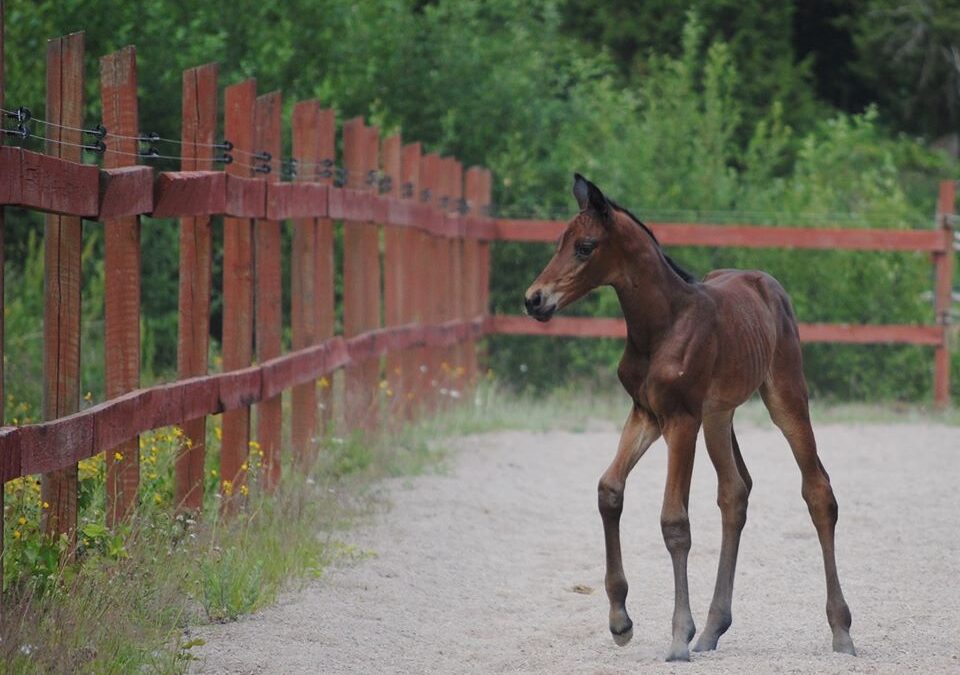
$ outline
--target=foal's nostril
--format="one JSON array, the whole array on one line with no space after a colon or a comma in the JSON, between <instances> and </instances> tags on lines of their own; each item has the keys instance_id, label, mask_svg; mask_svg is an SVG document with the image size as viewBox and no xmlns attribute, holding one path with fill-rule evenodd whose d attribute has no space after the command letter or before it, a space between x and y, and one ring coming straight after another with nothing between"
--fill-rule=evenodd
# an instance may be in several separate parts
<instances>
[{"instance_id":1,"label":"foal's nostril","mask_svg":"<svg viewBox=\"0 0 960 675\"><path fill-rule=\"evenodd\" d=\"M534 311L540 308L542 304L543 298L541 291L537 290L533 295L526 299L525 303L528 311Z\"/></svg>"}]
</instances>

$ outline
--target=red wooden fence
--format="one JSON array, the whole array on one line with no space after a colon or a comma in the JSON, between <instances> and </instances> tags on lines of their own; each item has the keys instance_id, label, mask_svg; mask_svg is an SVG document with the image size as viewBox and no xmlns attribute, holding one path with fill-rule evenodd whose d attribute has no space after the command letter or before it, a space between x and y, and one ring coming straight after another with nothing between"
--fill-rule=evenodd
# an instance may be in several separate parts
<instances>
[{"instance_id":1,"label":"red wooden fence","mask_svg":"<svg viewBox=\"0 0 960 675\"><path fill-rule=\"evenodd\" d=\"M473 344L491 325L482 312L487 291L478 284L457 283L458 303L449 287L455 261L480 269L479 241L493 236L493 222L482 216L490 199L488 171L474 167L472 205L462 212L449 207L462 191L459 164L420 154L419 144L404 147L398 134L381 143L378 131L357 118L344 124L344 155L336 158L334 114L313 100L295 105L292 126L297 178L282 181L281 93L258 96L254 79L225 88L224 133L233 148L218 145L217 66L210 64L184 72L181 171L160 173L144 165L137 110L135 49L130 46L101 59L101 94L106 132L103 168L82 163L81 144L93 144L84 133L83 34L50 41L48 52L47 152L0 145L0 204L48 213L45 235L44 423L0 429L0 482L42 473L48 532L76 534L77 461L107 451L108 523L114 526L136 505L139 476L138 433L170 424L180 424L187 439L174 464L177 508L196 511L202 504L206 415L224 413L220 471L224 510L239 507L252 431L264 454L264 487L274 489L279 478L284 390L292 389L291 443L299 460L308 463L335 401L326 383L336 370L347 369L340 418L348 428L376 429L383 410L398 400L409 417L415 402L433 402L444 381L438 364L461 343ZM178 381L140 389L140 216L180 219ZM81 218L104 223L106 265L106 401L79 412L80 360ZM208 373L212 249L211 217L224 215L222 373ZM293 351L282 353L282 226L287 219L293 225L291 334ZM344 230L344 336L334 336L333 221L342 221ZM385 228L385 297L381 292L381 228ZM213 170L224 150L234 157L224 171ZM257 406L257 428L251 431L251 405ZM468 239L475 259L462 262ZM402 378L382 369L384 357ZM381 302L385 303L385 327L381 327ZM420 193L420 176L431 192ZM342 172L344 187L332 184Z\"/></svg>"}]
</instances>

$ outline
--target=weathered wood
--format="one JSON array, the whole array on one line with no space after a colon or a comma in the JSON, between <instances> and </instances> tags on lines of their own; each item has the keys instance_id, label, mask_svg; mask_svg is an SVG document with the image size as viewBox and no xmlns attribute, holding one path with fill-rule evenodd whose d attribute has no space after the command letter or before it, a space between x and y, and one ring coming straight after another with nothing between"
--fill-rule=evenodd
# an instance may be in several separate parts
<instances>
[{"instance_id":1,"label":"weathered wood","mask_svg":"<svg viewBox=\"0 0 960 675\"><path fill-rule=\"evenodd\" d=\"M440 176L440 156L434 152L422 156L420 170L420 198L428 208L425 214L432 230L424 237L422 256L431 261L430 265L425 266L423 283L424 323L428 325L435 325L442 322L443 302L443 292L445 281L445 272L443 263L441 238L431 226L436 220L437 215L442 215L438 205L441 191ZM438 401L443 357L439 350L428 347L425 351L425 358L421 368L423 390L420 397L422 410L428 414L435 411Z\"/></svg>"},{"instance_id":2,"label":"weathered wood","mask_svg":"<svg viewBox=\"0 0 960 675\"><path fill-rule=\"evenodd\" d=\"M104 221L105 251L105 391L108 398L117 397L139 387L140 367L140 219L134 215ZM138 121L136 53L134 46L128 46L102 58L100 64L103 123L112 133L106 137L107 150L104 156L104 168L113 169L136 164ZM131 514L136 504L139 484L139 439L133 438L118 446L106 450L107 482L107 523L112 527Z\"/></svg>"},{"instance_id":3,"label":"weathered wood","mask_svg":"<svg viewBox=\"0 0 960 675\"><path fill-rule=\"evenodd\" d=\"M384 327L395 327L408 322L410 289L406 286L406 228L384 225L383 279ZM386 413L385 422L395 427L404 420L404 392L402 386L402 375L410 356L406 351L387 354L384 375L387 387L384 392ZM382 193L387 200L399 198L402 178L402 139L398 133L384 139L382 164L384 177L389 183L389 189ZM389 218L384 218L379 222L386 223Z\"/></svg>"},{"instance_id":4,"label":"weathered wood","mask_svg":"<svg viewBox=\"0 0 960 675\"><path fill-rule=\"evenodd\" d=\"M256 222L256 247L255 260L256 268L255 329L257 362L264 362L281 355L282 315L281 248L281 224L278 220L261 219ZM265 489L272 490L279 484L281 467L280 458L282 422L281 397L279 393L260 402L257 408L257 437L263 462L261 473ZM281 120L282 104L280 92L276 91L258 97L255 106L255 146L258 152L266 152L278 161L282 153L281 133ZM264 183L277 183L281 173L276 169L265 175Z\"/></svg>"},{"instance_id":5,"label":"weathered wood","mask_svg":"<svg viewBox=\"0 0 960 675\"><path fill-rule=\"evenodd\" d=\"M253 300L254 286L252 221L248 218L226 217L224 223L222 361L224 372L249 368L253 355ZM231 181L235 184L251 177L252 171L248 165L250 156L254 153L254 110L256 94L256 82L252 79L225 88L225 135L234 145L234 156L244 159L226 166L228 191ZM248 458L250 435L250 408L245 406L224 413L222 423L221 464L220 470L221 478L222 509L226 514L235 511L239 503L238 499L246 482L246 475L242 468ZM247 180L254 185L263 186L262 181Z\"/></svg>"},{"instance_id":6,"label":"weathered wood","mask_svg":"<svg viewBox=\"0 0 960 675\"><path fill-rule=\"evenodd\" d=\"M374 223L352 220L344 224L344 238L343 272L344 284L343 308L344 336L352 337L378 326L380 309L379 296L380 287L378 229ZM379 363L360 363L348 369L345 375L345 421L347 429L372 430L376 424L377 388ZM351 198L351 190L357 191L365 197L369 197L368 175L377 162L374 143L376 131L365 127L362 118L354 118L344 125L343 133L344 165L347 175L347 190L342 193L347 198Z\"/></svg>"},{"instance_id":7,"label":"weathered wood","mask_svg":"<svg viewBox=\"0 0 960 675\"><path fill-rule=\"evenodd\" d=\"M45 219L44 244L44 297L43 418L50 421L75 412L79 409L80 371L81 279L82 229L80 217L49 215ZM61 126L79 128L83 126L84 60L84 37L82 32L49 41L47 49L47 119L58 126L49 127L46 151L56 158L78 163L81 159L80 148L60 143L80 143L80 133ZM75 463L63 463L56 471L44 475L41 480L41 499L50 506L44 510L44 531L53 537L66 533L73 549L76 541L77 509L77 469ZM50 184L44 171L55 166L44 160L34 163L29 184L35 187Z\"/></svg>"},{"instance_id":8,"label":"weathered wood","mask_svg":"<svg viewBox=\"0 0 960 675\"><path fill-rule=\"evenodd\" d=\"M949 324L952 301L952 288L955 257L953 250L953 233L952 218L955 214L956 196L956 181L943 181L940 185L938 200L937 215L935 222L935 233L940 236L944 251L934 254L935 280L934 296L935 322L944 329L943 339L935 348L934 371L934 401L939 408L947 407L950 402L950 346L946 328Z\"/></svg>"},{"instance_id":9,"label":"weathered wood","mask_svg":"<svg viewBox=\"0 0 960 675\"><path fill-rule=\"evenodd\" d=\"M401 231L401 276L404 286L404 299L401 323L422 325L424 321L424 307L423 296L425 292L423 255L424 235L418 230L405 226ZM422 346L405 351L400 364L401 371L396 395L403 398L400 413L407 422L413 420L420 402L418 398L423 390L420 366L426 359L426 351ZM402 146L400 198L402 203L417 206L419 197L421 156L422 152L420 143L413 143Z\"/></svg>"},{"instance_id":10,"label":"weathered wood","mask_svg":"<svg viewBox=\"0 0 960 675\"><path fill-rule=\"evenodd\" d=\"M308 347L318 342L316 273L317 257L317 221L310 217L299 217L293 224L293 238L291 254L291 343L294 351ZM315 185L326 190L325 186L310 182L318 177L320 157L318 140L320 107L316 100L298 102L294 107L292 118L293 154L299 165L297 179L302 183L290 185ZM315 449L314 439L317 432L317 398L315 386L311 381L294 387L291 394L291 442L299 462L303 464L312 459ZM268 213L270 208L268 196Z\"/></svg>"},{"instance_id":11,"label":"weathered wood","mask_svg":"<svg viewBox=\"0 0 960 675\"><path fill-rule=\"evenodd\" d=\"M4 374L4 368L5 344L4 339L5 309L4 290L5 250L4 246L5 224L5 218L4 209L0 200L0 401L5 401ZM5 513L5 481L3 467L7 458L0 455L0 579L4 578L4 563ZM5 43L5 15L4 0L0 0L0 108L4 107L5 91L4 61ZM3 618L5 602L0 601L0 619ZM5 422L2 409L0 409L0 428ZM3 134L0 134L0 152L3 151ZM0 172L4 171L2 161L0 161Z\"/></svg>"},{"instance_id":12,"label":"weathered wood","mask_svg":"<svg viewBox=\"0 0 960 675\"><path fill-rule=\"evenodd\" d=\"M909 325L804 324L799 324L800 334L802 342L833 342L853 344L874 344L879 343L900 344L937 345L942 342L944 331L941 326ZM621 338L626 337L626 327L624 321L618 318L575 317L557 317L546 323L540 323L523 316L497 315L494 319L494 330L497 334Z\"/></svg>"},{"instance_id":13,"label":"weathered wood","mask_svg":"<svg viewBox=\"0 0 960 675\"><path fill-rule=\"evenodd\" d=\"M157 175L154 188L154 207L152 215L156 218L181 217L201 217L226 213L226 174L219 171L192 170L177 172L164 172ZM207 115L206 107L201 111ZM191 159L191 164L196 162Z\"/></svg>"},{"instance_id":14,"label":"weathered wood","mask_svg":"<svg viewBox=\"0 0 960 675\"><path fill-rule=\"evenodd\" d=\"M226 177L226 189L224 214L240 219L262 218L266 217L266 197L267 189L266 184L263 180L253 177L252 169L236 164L228 166ZM240 172L250 172L250 178L240 173L230 173L231 169ZM253 160L246 158L248 162Z\"/></svg>"},{"instance_id":15,"label":"weathered wood","mask_svg":"<svg viewBox=\"0 0 960 675\"><path fill-rule=\"evenodd\" d=\"M326 217L328 210L328 187L317 183L291 183L269 182L268 186L267 195L266 217L271 220L300 219L313 219Z\"/></svg>"},{"instance_id":16,"label":"weathered wood","mask_svg":"<svg viewBox=\"0 0 960 675\"><path fill-rule=\"evenodd\" d=\"M647 222L663 246L723 246L753 248L840 249L874 251L926 251L935 252L944 250L943 240L938 232L917 230L853 229L734 225L720 225L677 223L657 223ZM496 223L496 239L505 241L555 242L566 226L566 221L498 219Z\"/></svg>"},{"instance_id":17,"label":"weathered wood","mask_svg":"<svg viewBox=\"0 0 960 675\"><path fill-rule=\"evenodd\" d=\"M180 219L177 376L183 379L207 374L212 273L212 233L210 216L200 213L193 217L185 217ZM207 195L187 192L179 192L185 203L210 205L210 196L217 196L222 210L225 196L225 181L222 172L198 172L212 164L213 150L217 128L217 92L218 64L208 64L184 71L182 79L182 116L181 147L183 176L206 176L194 183L205 183L212 192ZM185 441L178 451L175 466L174 502L178 509L195 512L202 510L205 472L206 416L181 418ZM176 177L166 179L161 175L157 182L158 194L162 194L161 186L166 187L168 198L178 191Z\"/></svg>"},{"instance_id":18,"label":"weathered wood","mask_svg":"<svg viewBox=\"0 0 960 675\"><path fill-rule=\"evenodd\" d=\"M480 269L480 242L475 236L467 236L464 241L464 271L465 307L464 316L469 319L474 319L482 313L481 300L482 295ZM474 217L478 214L481 197L482 168L474 166L467 170L465 177L464 192L467 212ZM464 351L465 379L469 387L475 385L477 378L477 346L475 342L468 342ZM470 222L470 234L474 235L474 223Z\"/></svg>"},{"instance_id":19,"label":"weathered wood","mask_svg":"<svg viewBox=\"0 0 960 675\"><path fill-rule=\"evenodd\" d=\"M142 166L130 166L104 170L100 172L98 219L103 220L153 212L154 182L154 173L152 167Z\"/></svg>"}]
</instances>

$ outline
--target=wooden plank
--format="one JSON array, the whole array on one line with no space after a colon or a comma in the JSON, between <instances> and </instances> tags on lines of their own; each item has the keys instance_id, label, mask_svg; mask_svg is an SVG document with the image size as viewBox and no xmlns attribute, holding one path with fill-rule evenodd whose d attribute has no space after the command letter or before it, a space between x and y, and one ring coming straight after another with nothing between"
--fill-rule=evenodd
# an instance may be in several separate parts
<instances>
[{"instance_id":1,"label":"wooden plank","mask_svg":"<svg viewBox=\"0 0 960 675\"><path fill-rule=\"evenodd\" d=\"M262 363L281 355L282 341L281 222L262 218L256 222L256 248L255 259L256 269L255 328L257 361ZM272 492L279 483L281 466L282 399L279 394L261 401L257 408L257 437L263 457L261 475L265 489ZM279 161L282 152L281 133L282 100L279 90L257 97L255 108L255 146L259 152L266 152ZM264 183L277 183L281 177L278 169L264 175Z\"/></svg>"},{"instance_id":2,"label":"wooden plank","mask_svg":"<svg viewBox=\"0 0 960 675\"><path fill-rule=\"evenodd\" d=\"M405 284L405 239L406 233L403 228L387 225L384 217L384 243L383 264L384 278L383 283L384 327L392 327L404 325L408 312L409 290ZM385 422L392 428L398 428L403 419L404 398L401 377L409 355L405 352L393 352L386 355L384 378L388 385L384 392L387 414ZM389 182L389 189L383 193L384 200L399 198L402 178L402 140L400 134L394 134L383 140L383 174Z\"/></svg>"},{"instance_id":3,"label":"wooden plank","mask_svg":"<svg viewBox=\"0 0 960 675\"><path fill-rule=\"evenodd\" d=\"M803 324L799 324L802 342L832 342L852 344L875 344L880 343L899 344L938 345L943 339L943 328L939 326L909 325ZM528 317L497 314L494 318L494 332L499 334L583 337L626 338L626 326L623 320L618 318L574 317L556 317L545 323L538 322Z\"/></svg>"},{"instance_id":4,"label":"wooden plank","mask_svg":"<svg viewBox=\"0 0 960 675\"><path fill-rule=\"evenodd\" d=\"M0 202L0 401L5 401L4 372L5 348L4 334L5 314L4 286L5 254L4 240L5 230L5 217L2 199ZM5 578L4 574L5 504L5 485L6 481L4 467L10 458L0 451L0 579ZM0 0L0 108L4 107L5 91L4 59L5 47L5 15L4 0ZM6 603L0 601L0 619L3 618ZM4 134L0 134L0 154L3 150ZM0 408L0 428L4 423L4 414ZM0 172L3 172L3 162L0 158ZM4 189L0 187L0 195Z\"/></svg>"},{"instance_id":5,"label":"wooden plank","mask_svg":"<svg viewBox=\"0 0 960 675\"><path fill-rule=\"evenodd\" d=\"M379 358L391 352L423 345L442 348L490 333L493 323L482 319L469 321L452 321L433 326L407 325L364 332L347 340L335 337L295 352L291 352L258 365L222 373L196 377L129 392L74 414L47 422L19 427L0 427L0 477L5 481L25 475L71 465L98 452L101 447L125 443L144 431L170 425L177 420L239 409L274 396L282 391L359 362Z\"/></svg>"},{"instance_id":6,"label":"wooden plank","mask_svg":"<svg viewBox=\"0 0 960 675\"><path fill-rule=\"evenodd\" d=\"M151 166L129 166L100 171L98 220L152 213L153 209L154 185L154 172Z\"/></svg>"},{"instance_id":7,"label":"wooden plank","mask_svg":"<svg viewBox=\"0 0 960 675\"><path fill-rule=\"evenodd\" d=\"M451 162L450 193L450 202L448 206L448 213L455 223L456 235L447 240L450 253L450 305L449 320L461 320L466 318L466 286L464 276L464 239L463 222L459 209L460 201L463 197L463 168L461 162L454 159ZM466 368L465 345L459 341L448 352L448 359L450 364L449 387L453 392L463 393Z\"/></svg>"},{"instance_id":8,"label":"wooden plank","mask_svg":"<svg viewBox=\"0 0 960 675\"><path fill-rule=\"evenodd\" d=\"M140 366L140 270L141 262L139 217L129 216L104 221L105 251L105 393L109 399L139 388ZM101 58L100 65L103 123L111 132L106 138L107 150L104 156L104 168L113 169L136 164L138 119L136 51L132 45ZM107 523L111 528L130 515L136 504L139 481L139 440L135 438L106 451L107 481Z\"/></svg>"},{"instance_id":9,"label":"wooden plank","mask_svg":"<svg viewBox=\"0 0 960 675\"><path fill-rule=\"evenodd\" d=\"M344 280L343 311L344 337L353 337L380 324L378 230L375 224L364 222L347 222L344 226L343 276ZM376 423L378 364L362 363L347 369L345 377L345 423L348 430L371 431ZM347 174L345 197L353 190L368 194L370 187L366 182L368 173L377 161L372 141L374 133L364 125L362 118L355 118L344 124L343 133L344 166Z\"/></svg>"},{"instance_id":10,"label":"wooden plank","mask_svg":"<svg viewBox=\"0 0 960 675\"><path fill-rule=\"evenodd\" d=\"M470 232L464 242L464 257L465 309L464 316L469 319L477 318L482 312L481 303L482 294L480 270L480 241ZM467 170L465 177L464 192L467 210L473 221L479 213L479 207L482 196L481 192L483 176L481 168L474 166ZM466 346L464 354L465 379L470 387L476 384L478 373L477 346L476 341L469 341Z\"/></svg>"},{"instance_id":11,"label":"wooden plank","mask_svg":"<svg viewBox=\"0 0 960 675\"><path fill-rule=\"evenodd\" d=\"M428 232L424 239L423 256L432 262L424 271L424 281L422 289L424 306L424 324L435 325L442 322L443 310L443 296L442 291L445 280L445 271L443 265L441 237L430 224ZM422 156L420 169L421 199L427 207L425 215L428 221L436 222L436 216L441 213L438 204L441 190L440 181L440 156L434 152ZM421 366L423 390L420 396L422 410L429 414L435 411L438 401L441 373L442 355L439 350L428 346L425 351L425 361Z\"/></svg>"},{"instance_id":12,"label":"wooden plank","mask_svg":"<svg viewBox=\"0 0 960 675\"><path fill-rule=\"evenodd\" d=\"M883 251L943 251L943 242L936 232L913 230L815 228L736 225L721 225L678 223L652 223L647 223L664 246L705 246L759 248L837 249ZM497 219L496 224L496 239L506 241L555 242L567 225L564 221Z\"/></svg>"},{"instance_id":13,"label":"wooden plank","mask_svg":"<svg viewBox=\"0 0 960 675\"><path fill-rule=\"evenodd\" d=\"M265 181L253 177L252 170L239 164L231 164L225 177L226 185L224 214L240 219L265 218L266 214L266 196L267 190ZM251 176L247 177L229 172L230 169L249 172ZM253 160L246 158L248 162Z\"/></svg>"},{"instance_id":14,"label":"wooden plank","mask_svg":"<svg viewBox=\"0 0 960 675\"><path fill-rule=\"evenodd\" d=\"M219 171L203 171L191 170L178 172L162 172L157 175L154 190L154 207L152 216L156 218L185 217L201 217L226 213L226 174ZM190 158L189 164L201 163ZM207 115L205 108L200 111ZM197 82L205 82L205 78Z\"/></svg>"},{"instance_id":15,"label":"wooden plank","mask_svg":"<svg viewBox=\"0 0 960 675\"><path fill-rule=\"evenodd\" d=\"M328 213L328 188L318 183L291 183L269 182L267 192L266 217L271 220L300 219L313 219L326 217Z\"/></svg>"},{"instance_id":16,"label":"wooden plank","mask_svg":"<svg viewBox=\"0 0 960 675\"><path fill-rule=\"evenodd\" d=\"M225 181L222 172L201 172L197 170L211 166L218 120L217 91L219 65L212 63L183 71L182 80L182 116L181 147L182 159L179 186L176 177L158 178L157 187L164 186L168 201L164 208L171 209L173 195L180 194L181 203L210 206L212 196L219 196L221 211L225 194ZM208 374L208 363L213 241L210 217L200 211L180 219L178 313L178 376L182 379ZM175 482L174 499L177 509L197 513L202 510L205 472L206 416L180 419L186 440L178 451L175 463ZM210 192L206 194L181 190L182 184L191 182L188 177L197 177L194 185L205 183Z\"/></svg>"},{"instance_id":17,"label":"wooden plank","mask_svg":"<svg viewBox=\"0 0 960 675\"><path fill-rule=\"evenodd\" d=\"M80 373L81 281L82 228L80 217L49 215L45 217L44 240L44 297L43 416L45 420L53 420L76 412L79 407ZM50 40L47 47L47 120L54 124L78 128L83 126L84 61L84 34L76 33L69 36ZM41 499L50 505L44 512L43 530L54 538L66 532L70 542L69 550L73 551L76 541L77 509L77 469L75 463L65 463L55 471L44 475L41 480ZM74 162L81 161L80 148L59 143L80 143L79 132L52 125L48 130L47 151L54 157ZM42 185L45 179L39 176L31 184Z\"/></svg>"},{"instance_id":18,"label":"wooden plank","mask_svg":"<svg viewBox=\"0 0 960 675\"><path fill-rule=\"evenodd\" d=\"M224 223L222 361L224 372L249 368L253 355L253 301L254 285L252 221L248 218L226 217ZM221 508L224 513L234 512L239 504L238 498L245 484L245 474L241 467L247 462L250 437L250 409L246 405L224 413L222 424L221 463ZM234 145L234 155L245 161L236 161L226 167L228 183L234 178L249 178L253 175L247 159L254 153L254 109L256 93L256 80L250 79L225 88L225 135Z\"/></svg>"},{"instance_id":19,"label":"wooden plank","mask_svg":"<svg viewBox=\"0 0 960 675\"><path fill-rule=\"evenodd\" d=\"M956 197L956 181L942 181L940 185L934 233L940 236L944 250L934 255L935 279L934 297L935 321L945 329L949 325L952 301L952 290L955 255L953 249L953 236L952 217L955 213ZM934 403L941 408L947 407L950 402L950 342L944 329L943 339L935 350L934 369Z\"/></svg>"},{"instance_id":20,"label":"wooden plank","mask_svg":"<svg viewBox=\"0 0 960 675\"><path fill-rule=\"evenodd\" d=\"M404 304L403 322L422 326L425 322L425 309L424 295L427 290L425 278L426 265L422 264L426 236L420 229L404 228L402 232L404 251L402 255L402 275L405 281L407 300ZM427 352L425 347L419 346L406 352L401 364L401 376L398 390L404 401L402 411L404 418L409 421L415 418L421 402L419 398L424 390L424 384L419 367L426 364ZM401 199L417 206L420 194L420 175L422 148L420 142L403 146L401 165Z\"/></svg>"},{"instance_id":21,"label":"wooden plank","mask_svg":"<svg viewBox=\"0 0 960 675\"><path fill-rule=\"evenodd\" d=\"M50 127L56 130L47 144L48 148L57 147L63 156L58 157L48 156L24 150L20 154L21 162L20 171L19 204L28 209L81 217L96 217L99 204L99 172L96 167L79 164L81 157L79 147L65 146L52 142L56 140L73 143L73 138L80 139L78 132ZM64 78L51 83L62 85L65 94L75 87ZM64 50L64 63L68 60Z\"/></svg>"},{"instance_id":22,"label":"wooden plank","mask_svg":"<svg viewBox=\"0 0 960 675\"><path fill-rule=\"evenodd\" d=\"M291 343L294 351L312 346L318 342L316 268L318 262L317 239L317 222L315 218L301 216L293 222L293 238L291 254ZM310 100L297 103L294 107L292 116L293 154L299 165L297 179L304 185L320 185L312 182L321 172L318 140L320 109L319 102ZM314 442L318 427L316 387L313 382L306 382L293 388L291 396L291 442L299 463L303 466L313 459L316 446Z\"/></svg>"}]
</instances>

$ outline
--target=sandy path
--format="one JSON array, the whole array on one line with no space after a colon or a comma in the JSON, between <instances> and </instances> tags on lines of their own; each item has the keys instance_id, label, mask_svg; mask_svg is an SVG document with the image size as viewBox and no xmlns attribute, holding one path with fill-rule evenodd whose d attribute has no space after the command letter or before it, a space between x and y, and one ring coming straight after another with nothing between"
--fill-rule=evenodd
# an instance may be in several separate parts
<instances>
[{"instance_id":1,"label":"sandy path","mask_svg":"<svg viewBox=\"0 0 960 675\"><path fill-rule=\"evenodd\" d=\"M629 480L623 521L624 565L631 587L627 605L635 624L633 642L616 648L607 632L601 524L596 509L595 484L616 446L617 432L549 433L506 432L462 439L446 473L390 482L386 487L391 507L352 534L355 544L376 554L373 558L332 570L325 578L264 611L237 623L203 628L198 672L227 673L699 673L960 672L960 429L929 425L852 425L819 427L821 454L841 503L838 550L841 579L854 617L852 633L860 658L832 654L824 611L825 595L819 546L799 493L799 474L782 437L770 428L738 425L738 438L755 483L742 545L734 601L734 624L713 654L694 654L691 664L664 664L661 659L668 645L672 604L671 566L660 535L658 519L666 452L661 440L646 455ZM719 513L714 503L715 477L701 444L691 494L693 545L690 561L692 607L698 628L703 627L713 585L719 544ZM571 591L578 584L594 589L589 595Z\"/></svg>"}]
</instances>

